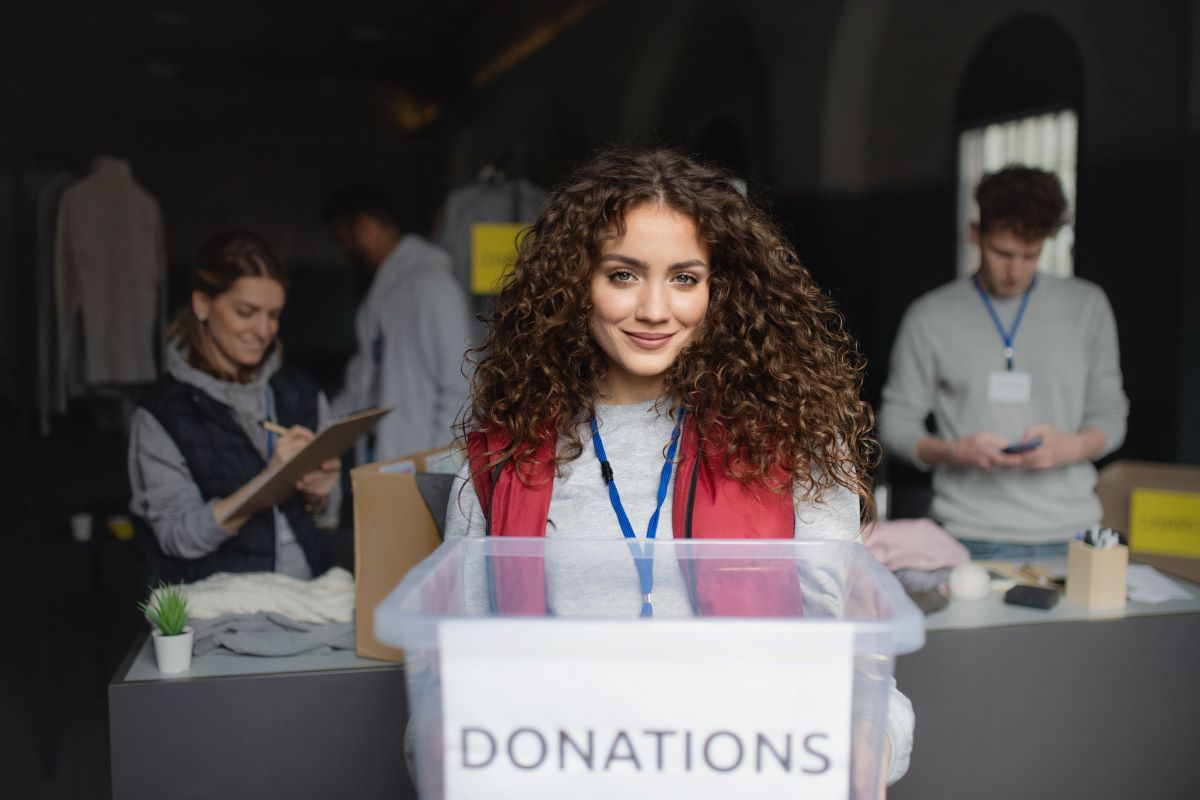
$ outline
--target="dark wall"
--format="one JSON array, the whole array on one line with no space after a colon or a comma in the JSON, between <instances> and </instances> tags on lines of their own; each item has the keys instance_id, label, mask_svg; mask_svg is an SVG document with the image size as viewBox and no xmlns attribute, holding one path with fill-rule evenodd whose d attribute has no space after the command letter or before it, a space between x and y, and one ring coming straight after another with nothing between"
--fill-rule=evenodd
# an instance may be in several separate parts
<instances>
[{"instance_id":1,"label":"dark wall","mask_svg":"<svg viewBox=\"0 0 1200 800\"><path fill-rule=\"evenodd\" d=\"M386 91L367 89L309 92L248 79L245 86L230 86L217 77L187 76L172 81L136 74L118 88L93 85L77 64L4 96L20 111L3 154L7 174L19 174L34 166L85 173L92 157L108 153L130 161L135 178L158 200L163 216L169 267L169 308L176 308L187 301L189 271L198 248L217 231L246 227L261 234L293 272L281 336L291 355L329 387L337 385L345 360L353 350L353 313L365 283L344 260L319 215L326 197L344 183L366 180L382 183L421 213L425 234L445 193L446 152L444 137L435 131L406 132L394 117Z\"/></svg>"},{"instance_id":2,"label":"dark wall","mask_svg":"<svg viewBox=\"0 0 1200 800\"><path fill-rule=\"evenodd\" d=\"M1180 364L1183 318L1180 307L1185 271L1184 237L1186 218L1184 151L1180 148L1119 160L1100 160L1082 165L1079 175L1081 204L1077 226L1076 273L1101 285L1107 292L1118 323L1125 386L1131 405L1126 443L1121 452L1124 457L1174 461L1183 420L1196 412L1180 406Z\"/></svg>"},{"instance_id":3,"label":"dark wall","mask_svg":"<svg viewBox=\"0 0 1200 800\"><path fill-rule=\"evenodd\" d=\"M866 394L877 399L897 321L910 300L954 276L956 149L963 83L991 34L1030 12L1017 0L967 4L950 0L815 0L806 3L608 0L489 84L458 94L437 122L406 131L401 99L387 81L387 52L374 65L378 77L330 82L317 67L262 84L237 79L243 61L230 68L172 73L170 64L126 65L121 82L89 77L86 61L64 61L25 82L10 82L7 97L22 124L0 125L0 145L15 163L81 157L103 146L131 158L135 173L163 203L177 299L190 254L214 229L239 224L259 229L314 286L327 285L345 297L328 305L347 310L361 285L346 270L316 215L325 193L348 178L378 178L426 209L434 209L449 188L472 179L481 165L524 145L524 171L538 183L551 184L595 147L611 142L666 143L705 153L744 172L822 283L836 295L870 362ZM1189 410L1200 403L1197 279L1186 268L1200 252L1188 223L1196 218L1195 133L1188 134L1188 77L1195 83L1196 4L1179 0L1100 4L1079 0L1046 0L1037 8L1072 44L1083 83L1076 270L1106 289L1116 310L1132 414L1124 455L1165 460L1181 456L1200 461L1200 429ZM294 310L296 321L321 314L320 292L301 291ZM317 322L294 342L300 351L337 341ZM994 80L998 96L1012 87Z\"/></svg>"},{"instance_id":4,"label":"dark wall","mask_svg":"<svg viewBox=\"0 0 1200 800\"><path fill-rule=\"evenodd\" d=\"M1200 2L1191 2L1188 98L1186 160L1186 200L1184 210L1184 234L1186 241L1182 288L1179 306L1183 329L1180 349L1179 434L1178 460L1191 463L1200 463L1200 353L1200 224L1196 224L1200 217Z\"/></svg>"},{"instance_id":5,"label":"dark wall","mask_svg":"<svg viewBox=\"0 0 1200 800\"><path fill-rule=\"evenodd\" d=\"M877 400L898 319L912 299L955 276L957 134L964 117L998 107L1019 112L1022 97L1040 109L1065 85L1081 115L1076 273L1103 286L1115 306L1131 413L1123 456L1167 461L1195 452L1191 407L1198 404L1195 280L1188 271L1197 188L1188 176L1187 98L1194 4L1177 0L1132 4L1097 4L1076 0L1051 0L1037 5L1038 23L1015 51L1018 62L992 69L964 103L963 88L982 51L1008 49L992 35L1030 16L1028 4L1016 2L961 3L950 0L863 1L838 3L607 3L588 22L505 77L491 101L456 120L457 140L469 151L529 130L547 106L558 119L577 120L576 136L586 141L651 140L705 148L704 129L718 118L746 142L746 168L814 273L837 297L868 359L867 396ZM1024 74L1035 90L1018 90L1004 77ZM559 174L566 164L549 163L544 174ZM733 94L759 80L764 88Z\"/></svg>"},{"instance_id":6,"label":"dark wall","mask_svg":"<svg viewBox=\"0 0 1200 800\"><path fill-rule=\"evenodd\" d=\"M823 196L817 204L820 227L798 237L802 254L811 247L814 256L807 259L817 279L838 298L868 363L864 392L870 402L878 404L886 377L893 336L908 305L927 290L954 278L956 249L952 234L956 207L955 189L950 184L929 184L852 194L840 193ZM930 220L943 220L942 224L932 224Z\"/></svg>"}]
</instances>

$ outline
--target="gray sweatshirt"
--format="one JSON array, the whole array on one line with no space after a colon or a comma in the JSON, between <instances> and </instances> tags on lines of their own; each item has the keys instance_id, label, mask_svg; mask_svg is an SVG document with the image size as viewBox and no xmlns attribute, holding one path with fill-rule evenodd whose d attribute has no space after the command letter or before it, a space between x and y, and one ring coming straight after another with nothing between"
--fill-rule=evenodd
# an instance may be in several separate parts
<instances>
[{"instance_id":1,"label":"gray sweatshirt","mask_svg":"<svg viewBox=\"0 0 1200 800\"><path fill-rule=\"evenodd\" d=\"M461 369L470 331L465 294L454 278L449 254L417 235L405 235L380 266L356 315L357 351L345 370L344 388L332 404L339 417L376 405L393 407L374 430L374 453L367 453L367 436L357 448L358 463L389 459L450 444L454 436L452 427L466 394L467 382Z\"/></svg>"},{"instance_id":2,"label":"gray sweatshirt","mask_svg":"<svg viewBox=\"0 0 1200 800\"><path fill-rule=\"evenodd\" d=\"M129 509L148 523L166 554L187 559L200 558L216 550L231 535L216 522L213 510L216 499L204 500L179 449L156 418L144 408L138 408L132 417L128 461L132 497ZM268 418L267 383L280 367L281 360L277 349L269 355L258 374L251 382L241 384L220 380L189 365L177 346L170 344L166 353L167 371L176 380L195 387L232 410L240 426L262 456L267 459L267 433L259 423ZM275 516L278 572L302 578L312 577L303 553L284 515L276 507ZM333 488L326 509L314 518L319 528L332 529L337 527L342 496L340 485ZM329 420L329 405L323 394L318 399L318 427L324 426Z\"/></svg>"},{"instance_id":3,"label":"gray sweatshirt","mask_svg":"<svg viewBox=\"0 0 1200 800\"><path fill-rule=\"evenodd\" d=\"M638 540L643 540L656 503L660 475L674 420L652 402L627 405L597 405L597 417L603 446L613 471L622 502ZM604 563L546 564L547 599L559 615L637 617L643 602L631 556ZM564 466L553 487L546 534L550 538L594 539L623 537L602 478L591 439L590 425L579 428L584 450L576 460ZM860 539L858 497L840 486L818 503L796 501L796 538ZM456 478L448 503L444 538L483 537L485 528L483 513L464 464ZM691 608L680 571L671 559L654 559L654 617L691 616ZM896 690L893 681L887 730L894 745L888 782L896 781L907 769L912 742L914 719L910 701ZM806 597L806 601L836 606L840 601L840 575L819 575L822 598ZM655 538L672 539L672 501L675 473L674 469L661 512ZM479 594L473 601L486 608L486 578L468 576L467 584ZM624 593L611 591L614 586L626 586Z\"/></svg>"},{"instance_id":4,"label":"gray sweatshirt","mask_svg":"<svg viewBox=\"0 0 1200 800\"><path fill-rule=\"evenodd\" d=\"M989 372L1006 370L1001 337L970 278L959 279L919 298L907 311L896 336L878 424L883 445L892 454L927 469L916 457L916 444L926 434L925 419L932 412L939 436L947 440L986 431L1015 442L1029 426L1043 422L1071 435L1089 426L1101 430L1106 438L1102 456L1118 448L1124 439L1128 401L1123 391L1115 322L1107 298L1099 287L1082 280L1039 275L1013 343L1015 370L1031 374L1032 388L1029 403L991 402L988 395ZM1045 543L1065 540L1100 520L1101 506L1095 493L1096 469L1086 460L1044 472L1005 467L989 471L940 465L934 469L932 516L955 536L1018 543ZM1022 298L990 298L1004 327L1010 330Z\"/></svg>"}]
</instances>

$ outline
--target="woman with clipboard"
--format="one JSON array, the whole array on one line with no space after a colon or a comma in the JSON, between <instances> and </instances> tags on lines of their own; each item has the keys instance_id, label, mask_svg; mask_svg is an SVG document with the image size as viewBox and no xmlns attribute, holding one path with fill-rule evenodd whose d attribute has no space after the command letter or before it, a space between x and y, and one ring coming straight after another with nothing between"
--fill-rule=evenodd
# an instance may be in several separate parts
<instances>
[{"instance_id":1,"label":"woman with clipboard","mask_svg":"<svg viewBox=\"0 0 1200 800\"><path fill-rule=\"evenodd\" d=\"M866 476L873 460L872 415L859 395L863 366L838 312L769 219L738 191L734 177L669 151L614 150L593 158L555 191L519 249L514 271L503 287L477 360L464 430L469 459L458 477L447 508L446 539L471 536L675 538L857 538L861 508L873 506ZM602 596L585 597L578 574L538 564L526 574L490 575L491 601L500 613L765 616L797 613L820 598L800 597L792 574L678 575L652 564ZM895 781L907 768L914 724L910 703L893 688L887 728L891 752L883 774Z\"/></svg>"},{"instance_id":2,"label":"woman with clipboard","mask_svg":"<svg viewBox=\"0 0 1200 800\"><path fill-rule=\"evenodd\" d=\"M260 237L243 230L218 235L203 247L191 276L191 303L177 314L169 331L165 373L140 399L132 420L128 462L139 552L149 584L196 581L217 572L275 571L304 579L320 575L331 565L324 530L337 527L341 501L339 459L330 459L301 479L289 500L249 515L231 517L240 490L268 469L283 464L300 452L329 417L328 402L312 380L284 363L276 336L287 290L287 273ZM262 422L282 423L282 429L268 430Z\"/></svg>"}]
</instances>

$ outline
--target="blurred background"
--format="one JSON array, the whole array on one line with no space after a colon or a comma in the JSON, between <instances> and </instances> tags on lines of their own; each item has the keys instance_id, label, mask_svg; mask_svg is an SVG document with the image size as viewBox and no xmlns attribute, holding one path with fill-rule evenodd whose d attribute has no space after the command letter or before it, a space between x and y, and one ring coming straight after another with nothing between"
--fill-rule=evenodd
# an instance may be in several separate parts
<instances>
[{"instance_id":1,"label":"blurred background","mask_svg":"<svg viewBox=\"0 0 1200 800\"><path fill-rule=\"evenodd\" d=\"M912 299L972 267L962 249L971 186L982 172L1018 160L1058 170L1074 203L1075 226L1049 247L1044 268L1089 279L1105 289L1116 313L1130 418L1121 458L1200 463L1200 32L1200 1L892 0L719 1L547 0L299 4L127 0L105 3L7 3L0 15L0 448L4 456L4 584L9 616L0 698L4 748L0 782L10 797L103 797L109 790L104 687L139 627L129 544L103 532L105 518L124 512L128 499L122 397L82 391L49 416L40 412L34 389L38 369L37 192L55 175L82 177L98 155L122 158L162 209L170 307L187 299L187 271L200 244L221 228L250 228L265 236L294 274L281 333L287 352L332 391L354 346L353 314L366 283L342 259L319 214L329 192L350 181L380 181L398 198L420 232L436 232L450 192L484 181L552 187L568 169L605 144L671 145L722 164L744 177L752 196L770 208L809 268L838 301L869 363L865 395L877 403L897 323ZM919 513L928 493L921 477L885 462L879 476L891 485L893 514ZM85 545L69 536L69 518L92 514L98 533Z\"/></svg>"}]
</instances>

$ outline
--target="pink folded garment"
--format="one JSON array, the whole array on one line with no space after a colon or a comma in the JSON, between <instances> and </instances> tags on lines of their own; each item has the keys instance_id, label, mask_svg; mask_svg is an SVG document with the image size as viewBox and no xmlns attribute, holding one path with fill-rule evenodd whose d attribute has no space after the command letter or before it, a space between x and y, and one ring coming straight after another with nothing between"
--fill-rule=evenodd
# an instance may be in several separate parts
<instances>
[{"instance_id":1,"label":"pink folded garment","mask_svg":"<svg viewBox=\"0 0 1200 800\"><path fill-rule=\"evenodd\" d=\"M934 570L946 567L952 568L971 560L966 548L932 520L925 519L879 521L863 529L865 544L879 562L892 571L901 569Z\"/></svg>"}]
</instances>

